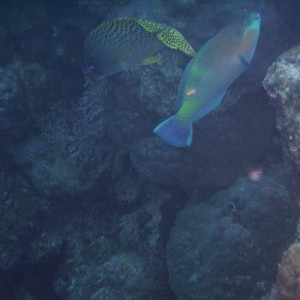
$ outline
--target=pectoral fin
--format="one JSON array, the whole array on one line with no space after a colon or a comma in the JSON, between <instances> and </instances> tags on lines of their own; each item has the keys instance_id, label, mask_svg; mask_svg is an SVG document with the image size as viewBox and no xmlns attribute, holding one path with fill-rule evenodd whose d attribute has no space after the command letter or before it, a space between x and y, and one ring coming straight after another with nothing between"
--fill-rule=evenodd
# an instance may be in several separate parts
<instances>
[{"instance_id":1,"label":"pectoral fin","mask_svg":"<svg viewBox=\"0 0 300 300\"><path fill-rule=\"evenodd\" d=\"M159 57L157 55L154 55L150 56L143 60L140 64L143 65L150 65L155 63L159 61Z\"/></svg>"},{"instance_id":2,"label":"pectoral fin","mask_svg":"<svg viewBox=\"0 0 300 300\"><path fill-rule=\"evenodd\" d=\"M245 70L247 70L250 66L250 65L244 57L240 55L240 57L239 55L242 64Z\"/></svg>"},{"instance_id":3,"label":"pectoral fin","mask_svg":"<svg viewBox=\"0 0 300 300\"><path fill-rule=\"evenodd\" d=\"M123 53L119 55L115 61L115 65L117 65L118 66L123 64L130 60L132 57L132 53L130 52L125 52L127 53Z\"/></svg>"}]
</instances>

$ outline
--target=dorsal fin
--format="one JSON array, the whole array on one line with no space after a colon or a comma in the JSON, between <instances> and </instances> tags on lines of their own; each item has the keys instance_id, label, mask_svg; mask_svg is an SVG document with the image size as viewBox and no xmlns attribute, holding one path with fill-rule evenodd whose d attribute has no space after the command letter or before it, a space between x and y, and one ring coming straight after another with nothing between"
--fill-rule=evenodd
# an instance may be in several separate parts
<instances>
[{"instance_id":1,"label":"dorsal fin","mask_svg":"<svg viewBox=\"0 0 300 300\"><path fill-rule=\"evenodd\" d=\"M159 40L168 47L172 49L179 50L192 57L196 54L195 50L193 48L179 31L174 28L170 27L167 27L156 35L158 39Z\"/></svg>"},{"instance_id":2,"label":"dorsal fin","mask_svg":"<svg viewBox=\"0 0 300 300\"><path fill-rule=\"evenodd\" d=\"M164 27L162 24L155 22L143 19L141 19L135 18L136 22L140 25L147 31L153 33L161 31Z\"/></svg>"}]
</instances>

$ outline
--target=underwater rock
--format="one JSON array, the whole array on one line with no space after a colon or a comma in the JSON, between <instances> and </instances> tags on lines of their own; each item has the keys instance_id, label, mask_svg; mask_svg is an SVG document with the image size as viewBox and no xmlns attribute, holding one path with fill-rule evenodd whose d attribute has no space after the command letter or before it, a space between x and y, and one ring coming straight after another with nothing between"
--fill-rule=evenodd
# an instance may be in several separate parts
<instances>
[{"instance_id":1,"label":"underwater rock","mask_svg":"<svg viewBox=\"0 0 300 300\"><path fill-rule=\"evenodd\" d=\"M219 192L206 201L197 203L197 199L201 198L201 194L195 194L188 205L177 215L176 223L171 233L167 249L167 261L171 288L179 300L184 299L220 299L224 300L259 299L268 292L273 282L277 269L277 264L284 249L290 242L293 237L296 226L298 209L290 190L290 172L280 165L270 173L263 175L259 181L252 181L248 178L240 178L227 190Z\"/></svg>"},{"instance_id":2,"label":"underwater rock","mask_svg":"<svg viewBox=\"0 0 300 300\"><path fill-rule=\"evenodd\" d=\"M13 57L13 51L14 45L11 40L6 29L4 27L0 26L0 43L1 45L5 45L5 47L1 47L0 52L0 65L4 65L5 64L10 63Z\"/></svg>"},{"instance_id":3,"label":"underwater rock","mask_svg":"<svg viewBox=\"0 0 300 300\"><path fill-rule=\"evenodd\" d=\"M43 221L52 209L49 201L37 195L29 182L21 175L16 172L9 165L8 169L3 162L1 165L0 178L0 218L1 222L0 227L0 250L1 254L0 261L0 271L2 276L6 276L5 272L12 272L25 263L29 261L31 244L42 235L43 225Z\"/></svg>"},{"instance_id":4,"label":"underwater rock","mask_svg":"<svg viewBox=\"0 0 300 300\"><path fill-rule=\"evenodd\" d=\"M137 209L127 214L123 214L120 218L119 225L119 240L123 247L136 249L140 253L144 253L150 261L161 261L160 254L165 251L163 237L163 231L165 230L164 217L162 210L167 201L172 198L171 194L161 189L159 186L151 184L146 184L140 197L143 198L143 205ZM161 264L156 267L161 268Z\"/></svg>"},{"instance_id":5,"label":"underwater rock","mask_svg":"<svg viewBox=\"0 0 300 300\"><path fill-rule=\"evenodd\" d=\"M33 129L33 125L38 116L42 114L45 109L55 98L59 89L57 86L57 80L52 72L48 72L36 63L24 63L17 61L0 69L0 130L7 136L14 139L23 139L28 137L28 133Z\"/></svg>"},{"instance_id":6,"label":"underwater rock","mask_svg":"<svg viewBox=\"0 0 300 300\"><path fill-rule=\"evenodd\" d=\"M299 258L300 254L300 244L296 242L289 247L283 254L282 259L280 263L276 281L278 289L279 295L279 300L296 300L300 299L300 262Z\"/></svg>"},{"instance_id":7,"label":"underwater rock","mask_svg":"<svg viewBox=\"0 0 300 300\"><path fill-rule=\"evenodd\" d=\"M55 152L48 143L37 137L35 137L26 141L24 144L20 144L14 151L14 159L23 169L26 174L28 174L33 184L38 191L45 195L63 195L74 196L91 188L93 185L92 181L89 182L82 169L70 162L66 157L55 155Z\"/></svg>"},{"instance_id":8,"label":"underwater rock","mask_svg":"<svg viewBox=\"0 0 300 300\"><path fill-rule=\"evenodd\" d=\"M133 165L143 178L151 182L166 185L176 185L186 188L217 187L224 187L233 183L237 177L248 172L262 157L269 146L274 128L274 109L268 105L267 100L261 88L254 93L245 94L236 105L224 112L217 112L208 116L195 125L195 135L193 145L188 149L176 149L168 145L156 137L146 138L140 140L131 146L130 157Z\"/></svg>"},{"instance_id":9,"label":"underwater rock","mask_svg":"<svg viewBox=\"0 0 300 300\"><path fill-rule=\"evenodd\" d=\"M138 112L126 111L117 110L117 111L107 115L107 132L110 138L115 145L122 149L128 149L132 143L136 141L141 138L147 134L147 130L145 127L145 120Z\"/></svg>"},{"instance_id":10,"label":"underwater rock","mask_svg":"<svg viewBox=\"0 0 300 300\"><path fill-rule=\"evenodd\" d=\"M0 130L4 132L9 132L12 136L19 135L22 127L27 126L28 120L26 114L26 110L27 105L24 99L24 92L20 83L20 79L18 71L20 64L17 63L1 68L0 77Z\"/></svg>"},{"instance_id":11,"label":"underwater rock","mask_svg":"<svg viewBox=\"0 0 300 300\"><path fill-rule=\"evenodd\" d=\"M91 296L91 300L117 300L124 299L125 295L122 293L108 286L102 288L97 291Z\"/></svg>"},{"instance_id":12,"label":"underwater rock","mask_svg":"<svg viewBox=\"0 0 300 300\"><path fill-rule=\"evenodd\" d=\"M122 175L124 176L120 176L120 178L116 179L112 187L111 195L114 200L119 204L124 207L129 206L127 207L133 206L138 203L139 199L141 196L141 184L138 179L132 176L128 175Z\"/></svg>"},{"instance_id":13,"label":"underwater rock","mask_svg":"<svg viewBox=\"0 0 300 300\"><path fill-rule=\"evenodd\" d=\"M132 299L140 299L140 297L145 297L150 292L155 290L155 286L151 284L153 282L149 280L153 275L150 265L146 262L144 258L139 256L134 253L126 252L122 252L112 257L102 265L98 267L99 275L100 275L97 282L98 286L101 286L113 288L117 291L119 290L123 294L127 295L131 294ZM152 296L146 299L154 299Z\"/></svg>"},{"instance_id":14,"label":"underwater rock","mask_svg":"<svg viewBox=\"0 0 300 300\"><path fill-rule=\"evenodd\" d=\"M149 112L158 114L161 118L174 113L174 106L176 98L176 94L185 65L189 62L190 58L182 54L167 49L162 51L161 50L160 60L154 65L145 67L141 69L141 76L140 103L143 110Z\"/></svg>"},{"instance_id":15,"label":"underwater rock","mask_svg":"<svg viewBox=\"0 0 300 300\"><path fill-rule=\"evenodd\" d=\"M131 112L121 111L112 111L115 106L114 92L115 83L92 77L89 73L86 77L85 91L78 103L58 103L49 113L44 119L44 126L41 127L43 137L53 148L56 156L66 157L70 161L77 167L86 170L90 179L98 179L102 176L107 176L108 171L113 178L119 174L127 157L127 149L131 139L133 139L140 134L140 120L139 116Z\"/></svg>"},{"instance_id":16,"label":"underwater rock","mask_svg":"<svg viewBox=\"0 0 300 300\"><path fill-rule=\"evenodd\" d=\"M299 125L300 119L300 107L299 103L300 87L300 47L295 47L280 55L277 59L269 68L263 83L272 103L276 105L277 111L276 124L281 136L284 155L292 164L297 171L300 172L300 129Z\"/></svg>"},{"instance_id":17,"label":"underwater rock","mask_svg":"<svg viewBox=\"0 0 300 300\"><path fill-rule=\"evenodd\" d=\"M61 269L56 278L56 282L64 280L65 290L59 293L65 297L63 299L73 300L78 299L105 299L109 300L114 299L128 299L137 300L141 299L158 300L168 299L166 297L168 292L164 281L161 280L161 274L149 262L146 257L138 254L134 251L121 249L113 240L109 240L103 236L98 237L97 234L89 243L86 237L77 238L75 232L73 248L70 243L69 257L72 261L72 264L65 263L61 265Z\"/></svg>"}]
</instances>

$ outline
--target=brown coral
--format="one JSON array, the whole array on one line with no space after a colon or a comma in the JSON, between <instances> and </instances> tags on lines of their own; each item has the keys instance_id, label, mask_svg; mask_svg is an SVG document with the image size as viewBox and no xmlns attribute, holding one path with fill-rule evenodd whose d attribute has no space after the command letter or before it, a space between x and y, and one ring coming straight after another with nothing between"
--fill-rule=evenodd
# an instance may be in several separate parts
<instances>
[{"instance_id":1,"label":"brown coral","mask_svg":"<svg viewBox=\"0 0 300 300\"><path fill-rule=\"evenodd\" d=\"M299 171L300 173L300 128L299 124L300 120L300 108L299 104L300 84L300 47L298 46L292 48L280 55L277 59L269 68L266 76L263 82L264 87L268 93L271 102L276 104L277 110L276 124L282 139L282 142L284 155L291 163L297 173L295 175L300 178Z\"/></svg>"},{"instance_id":2,"label":"brown coral","mask_svg":"<svg viewBox=\"0 0 300 300\"><path fill-rule=\"evenodd\" d=\"M282 260L280 264L277 276L277 285L279 293L279 300L300 300L300 243L294 243L285 251L282 257Z\"/></svg>"}]
</instances>

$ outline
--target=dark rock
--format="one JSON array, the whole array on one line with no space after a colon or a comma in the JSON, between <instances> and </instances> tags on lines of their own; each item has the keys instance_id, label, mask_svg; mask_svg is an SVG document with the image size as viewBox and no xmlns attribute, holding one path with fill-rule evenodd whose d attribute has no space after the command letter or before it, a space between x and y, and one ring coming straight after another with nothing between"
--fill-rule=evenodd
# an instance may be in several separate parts
<instances>
[{"instance_id":1,"label":"dark rock","mask_svg":"<svg viewBox=\"0 0 300 300\"><path fill-rule=\"evenodd\" d=\"M211 197L208 201L197 203L197 197L201 198L201 194L195 194L193 203L187 205L177 216L176 224L172 231L168 244L167 252L170 283L172 289L179 300L184 299L206 300L211 299L237 300L242 299L259 299L268 291L276 276L277 264L284 249L290 242L293 237L297 220L297 205L291 195L290 186L291 174L282 166L278 166L272 173L263 176L260 181L252 181L247 178L239 178L234 185L227 190L218 193Z\"/></svg>"},{"instance_id":2,"label":"dark rock","mask_svg":"<svg viewBox=\"0 0 300 300\"><path fill-rule=\"evenodd\" d=\"M93 186L92 182L89 182L80 167L70 162L66 157L55 155L55 153L49 144L37 137L35 137L20 145L13 150L15 162L19 164L30 178L33 184L38 191L45 195L75 196L89 189Z\"/></svg>"},{"instance_id":3,"label":"dark rock","mask_svg":"<svg viewBox=\"0 0 300 300\"><path fill-rule=\"evenodd\" d=\"M49 201L37 195L33 188L26 178L10 168L4 167L4 162L1 167L0 176L0 218L1 222L0 231L0 250L1 254L0 263L0 272L11 272L17 269L21 265L30 260L30 245L41 235L43 228L43 220L51 211L51 206Z\"/></svg>"}]
</instances>

